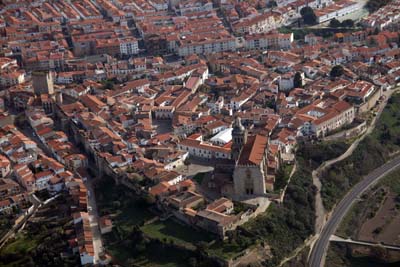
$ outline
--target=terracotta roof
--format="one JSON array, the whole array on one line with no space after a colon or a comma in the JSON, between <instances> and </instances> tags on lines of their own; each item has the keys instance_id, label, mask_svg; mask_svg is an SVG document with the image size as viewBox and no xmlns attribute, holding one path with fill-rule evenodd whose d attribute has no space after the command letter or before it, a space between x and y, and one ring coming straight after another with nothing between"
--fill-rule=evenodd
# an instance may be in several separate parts
<instances>
[{"instance_id":1,"label":"terracotta roof","mask_svg":"<svg viewBox=\"0 0 400 267\"><path fill-rule=\"evenodd\" d=\"M262 161L265 154L265 150L267 146L268 142L268 138L264 136L258 135L254 135L256 136L252 136L248 137L247 143L244 146L240 155L238 163L240 165L257 165L261 164Z\"/></svg>"}]
</instances>

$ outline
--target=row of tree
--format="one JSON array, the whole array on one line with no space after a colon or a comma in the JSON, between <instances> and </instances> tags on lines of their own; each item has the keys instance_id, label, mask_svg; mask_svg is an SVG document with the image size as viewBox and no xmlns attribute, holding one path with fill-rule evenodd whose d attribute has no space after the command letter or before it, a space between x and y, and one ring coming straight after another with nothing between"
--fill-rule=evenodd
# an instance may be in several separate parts
<instances>
[{"instance_id":1,"label":"row of tree","mask_svg":"<svg viewBox=\"0 0 400 267\"><path fill-rule=\"evenodd\" d=\"M340 27L346 28L350 28L354 27L354 21L350 19L347 19L341 22L335 18L330 21L329 26L333 28L342 28Z\"/></svg>"}]
</instances>

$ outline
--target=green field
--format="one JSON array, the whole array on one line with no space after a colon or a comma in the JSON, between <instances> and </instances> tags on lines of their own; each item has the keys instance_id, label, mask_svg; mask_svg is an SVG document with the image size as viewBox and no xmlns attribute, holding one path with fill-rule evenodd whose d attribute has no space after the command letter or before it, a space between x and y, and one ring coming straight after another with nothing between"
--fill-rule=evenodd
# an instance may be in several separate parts
<instances>
[{"instance_id":1,"label":"green field","mask_svg":"<svg viewBox=\"0 0 400 267\"><path fill-rule=\"evenodd\" d=\"M146 197L138 196L131 190L121 185L116 185L110 177L106 177L97 183L96 190L96 196L100 214L110 214L113 219L114 226L112 232L103 236L105 242L104 244L108 252L113 256L113 260L117 264L124 266L163 267L184 267L189 266L204 267L215 266L215 264L204 258L200 258L196 250L197 243L202 242L206 243L212 240L213 236L205 232L196 231L188 226L180 224L170 219L166 221L157 221L146 225L145 222L155 217L149 210L153 206Z\"/></svg>"},{"instance_id":2,"label":"green field","mask_svg":"<svg viewBox=\"0 0 400 267\"><path fill-rule=\"evenodd\" d=\"M223 241L224 242L220 241L221 242L217 242L212 245L206 250L208 254L224 259L230 259L235 257L243 253L244 250L247 249L251 248L251 246L246 246L242 247L239 245L235 243Z\"/></svg>"},{"instance_id":3,"label":"green field","mask_svg":"<svg viewBox=\"0 0 400 267\"><path fill-rule=\"evenodd\" d=\"M181 224L169 219L165 221L158 221L141 227L142 231L151 238L162 240L164 240L167 242L172 242L193 248L195 244L202 241L205 242L210 242L213 238L209 233L203 232L198 231L188 226Z\"/></svg>"},{"instance_id":4,"label":"green field","mask_svg":"<svg viewBox=\"0 0 400 267\"><path fill-rule=\"evenodd\" d=\"M100 215L108 214L112 215L114 224L122 230L129 233L135 225L141 225L147 220L148 220L155 216L149 212L147 203L143 200L136 196L128 189L121 185L116 185L112 179L108 177L96 184L96 197Z\"/></svg>"},{"instance_id":5,"label":"green field","mask_svg":"<svg viewBox=\"0 0 400 267\"><path fill-rule=\"evenodd\" d=\"M5 246L0 250L0 266L14 267L25 266L77 266L79 259L79 255L61 256L61 252L67 252L69 247L67 241L71 238L71 234L65 232L72 229L72 218L68 212L64 214L62 211L67 211L72 203L70 198L66 195L62 195L50 203L39 208L36 213L34 219L27 222L24 229L13 238L11 238ZM66 216L53 216L58 212Z\"/></svg>"},{"instance_id":6,"label":"green field","mask_svg":"<svg viewBox=\"0 0 400 267\"><path fill-rule=\"evenodd\" d=\"M2 253L7 253L5 254L14 253L20 253L24 254L32 250L37 245L36 240L28 238L25 236L20 234L16 236L15 241L10 243L2 249Z\"/></svg>"}]
</instances>

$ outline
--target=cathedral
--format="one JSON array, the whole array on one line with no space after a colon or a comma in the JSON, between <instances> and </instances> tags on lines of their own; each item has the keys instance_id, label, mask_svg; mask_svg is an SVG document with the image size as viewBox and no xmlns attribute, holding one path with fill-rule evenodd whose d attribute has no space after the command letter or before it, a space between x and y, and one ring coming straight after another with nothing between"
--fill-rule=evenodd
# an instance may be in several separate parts
<instances>
[{"instance_id":1,"label":"cathedral","mask_svg":"<svg viewBox=\"0 0 400 267\"><path fill-rule=\"evenodd\" d=\"M233 175L234 191L234 198L239 200L261 196L265 196L267 192L273 190L273 179L268 179L267 172L267 161L268 141L268 137L261 135L248 135L247 129L243 126L239 117L237 116L233 125L232 136L233 143L231 148L232 158L235 162L235 166Z\"/></svg>"}]
</instances>

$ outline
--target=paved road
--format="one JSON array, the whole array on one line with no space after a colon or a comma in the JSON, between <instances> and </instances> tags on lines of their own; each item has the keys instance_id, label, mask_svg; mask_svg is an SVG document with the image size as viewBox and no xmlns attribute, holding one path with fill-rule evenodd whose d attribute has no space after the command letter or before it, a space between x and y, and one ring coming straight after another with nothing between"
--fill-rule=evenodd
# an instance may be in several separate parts
<instances>
[{"instance_id":1,"label":"paved road","mask_svg":"<svg viewBox=\"0 0 400 267\"><path fill-rule=\"evenodd\" d=\"M333 212L318 238L318 239L312 248L309 264L310 267L319 267L324 266L325 255L328 247L330 238L335 232L341 221L352 205L361 194L380 179L392 171L400 166L400 156L397 156L396 158L376 169L366 176L364 177L362 181L355 185L349 193L342 199Z\"/></svg>"},{"instance_id":2,"label":"paved road","mask_svg":"<svg viewBox=\"0 0 400 267\"><path fill-rule=\"evenodd\" d=\"M90 223L91 230L93 235L93 244L95 257L94 262L96 265L100 260L100 256L103 252L103 247L99 225L99 218L97 208L97 204L95 198L94 192L94 188L92 183L93 177L89 177L85 184L87 189L90 193L90 196L88 196L88 211ZM40 149L49 157L55 158L54 157L51 152L46 145L41 142L41 141L34 132L34 131L28 124L24 127L19 129L28 137L35 142Z\"/></svg>"},{"instance_id":3,"label":"paved road","mask_svg":"<svg viewBox=\"0 0 400 267\"><path fill-rule=\"evenodd\" d=\"M325 223L326 219L326 213L323 204L321 196L321 189L322 185L320 179L321 173L328 168L334 164L345 159L350 156L351 156L362 140L367 136L372 133L383 111L386 106L388 99L390 99L391 95L399 89L387 91L383 93L385 100L380 103L378 107L378 111L376 116L375 116L365 132L355 141L351 144L349 148L343 154L336 158L323 162L317 169L312 172L313 182L317 189L315 204L316 215L315 226L315 233L318 234L320 233Z\"/></svg>"}]
</instances>

